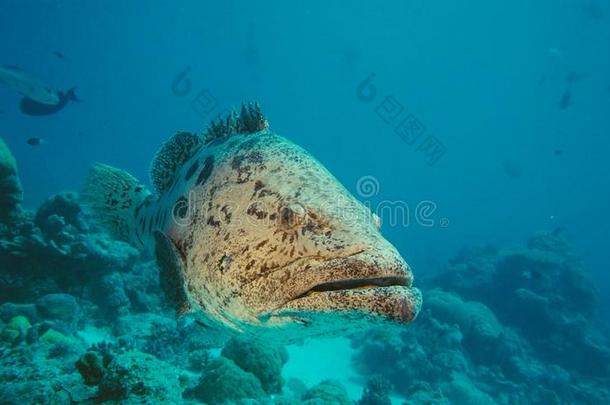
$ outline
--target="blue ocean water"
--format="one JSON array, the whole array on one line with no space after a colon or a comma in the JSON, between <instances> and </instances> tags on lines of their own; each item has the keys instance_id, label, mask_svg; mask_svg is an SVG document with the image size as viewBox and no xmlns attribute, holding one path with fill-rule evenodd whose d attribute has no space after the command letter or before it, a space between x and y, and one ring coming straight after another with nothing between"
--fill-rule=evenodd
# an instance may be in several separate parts
<instances>
[{"instance_id":1,"label":"blue ocean water","mask_svg":"<svg viewBox=\"0 0 610 405\"><path fill-rule=\"evenodd\" d=\"M472 403L610 403L610 279L609 156L610 150L610 2L603 0L484 2L417 1L355 2L137 1L1 1L0 21L0 65L14 65L49 86L64 91L75 86L79 102L71 101L56 114L27 116L18 108L22 95L0 85L0 135L14 156L23 189L23 207L38 214L26 214L20 225L2 225L0 318L3 340L0 347L0 403L64 403L100 400L152 403L238 402L252 397L277 403L361 403ZM153 260L107 237L101 242L80 212L78 196L57 193L80 191L90 166L99 161L124 169L150 186L148 169L159 146L177 131L204 132L210 120L232 107L258 100L273 130L309 151L357 198L381 216L382 232L409 264L424 298L419 317L398 332L379 330L270 349L251 348L269 364L271 383L252 371L261 367L235 361L242 356L234 346L225 346L224 355L187 336L200 334L159 310L163 305ZM142 383L139 391L112 374L142 362L141 356L153 356L144 380L164 369L161 381ZM202 382L207 374L220 387L213 396ZM226 392L244 386L259 387L246 393ZM27 142L40 137L41 145Z\"/></svg>"}]
</instances>

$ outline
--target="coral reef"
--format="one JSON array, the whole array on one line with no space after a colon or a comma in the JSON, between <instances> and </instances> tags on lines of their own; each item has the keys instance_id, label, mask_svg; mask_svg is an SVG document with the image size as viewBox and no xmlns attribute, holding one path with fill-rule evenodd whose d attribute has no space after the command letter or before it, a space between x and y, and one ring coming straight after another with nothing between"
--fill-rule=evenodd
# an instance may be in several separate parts
<instances>
[{"instance_id":1,"label":"coral reef","mask_svg":"<svg viewBox=\"0 0 610 405\"><path fill-rule=\"evenodd\" d=\"M283 384L283 379L281 375L281 370L288 360L288 353L284 347L272 347L267 344L257 343L245 338L237 338L230 339L223 349L222 355L229 359L233 360L240 368L255 375L261 383L262 387L266 393L271 394L280 392Z\"/></svg>"},{"instance_id":2,"label":"coral reef","mask_svg":"<svg viewBox=\"0 0 610 405\"><path fill-rule=\"evenodd\" d=\"M114 357L104 371L99 387L98 400L121 400L121 403L139 403L143 402L164 403L170 403L181 397L182 390L177 372L171 365L157 359L153 356L139 352L128 352Z\"/></svg>"},{"instance_id":3,"label":"coral reef","mask_svg":"<svg viewBox=\"0 0 610 405\"><path fill-rule=\"evenodd\" d=\"M325 380L306 391L302 399L302 404L305 405L331 404L336 405L351 405L353 404L343 386L338 382L331 380Z\"/></svg>"},{"instance_id":4,"label":"coral reef","mask_svg":"<svg viewBox=\"0 0 610 405\"><path fill-rule=\"evenodd\" d=\"M391 383L382 376L378 375L369 380L361 398L357 403L357 405L391 405L392 403L389 395L393 388Z\"/></svg>"},{"instance_id":5,"label":"coral reef","mask_svg":"<svg viewBox=\"0 0 610 405\"><path fill-rule=\"evenodd\" d=\"M233 361L223 357L219 357L208 364L203 370L201 378L196 386L191 390L186 392L187 397L193 397L199 400L212 405L243 399L255 399L264 397L264 392L261 383L253 374L243 370L236 365Z\"/></svg>"},{"instance_id":6,"label":"coral reef","mask_svg":"<svg viewBox=\"0 0 610 405\"><path fill-rule=\"evenodd\" d=\"M20 181L17 172L17 166L14 158L4 141L0 137L0 222L11 222L14 218L19 216L21 210L20 206L23 197L23 193Z\"/></svg>"},{"instance_id":7,"label":"coral reef","mask_svg":"<svg viewBox=\"0 0 610 405\"><path fill-rule=\"evenodd\" d=\"M408 403L560 403L607 403L610 399L610 344L596 323L597 299L595 289L579 262L571 255L566 240L558 232L534 236L522 248L506 250L488 248L470 249L461 253L445 271L425 281L425 306L417 322L398 335L382 331L353 337L352 343L357 352L353 362L363 375L381 374L393 384L397 392L408 398Z\"/></svg>"},{"instance_id":8,"label":"coral reef","mask_svg":"<svg viewBox=\"0 0 610 405\"><path fill-rule=\"evenodd\" d=\"M281 373L288 360L287 349L236 335L227 341L189 315L177 318L161 294L158 265L129 245L101 232L85 213L76 193L61 193L46 200L35 213L21 208L21 192L14 161L4 144L0 144L0 188L6 191L0 204L3 216L0 220L0 403L173 403L310 405L327 404L350 405L354 403L341 383L327 380L307 385L295 377L284 381ZM443 404L610 403L610 331L598 322L598 299L595 287L559 232L533 236L523 247L503 250L490 247L465 249L441 272L424 281L424 307L417 321L405 328L374 330L351 337L354 367L362 376L363 393L357 405L390 405L400 395L407 404ZM244 106L240 117L234 114L211 129L211 138L260 129L264 122L254 106Z\"/></svg>"},{"instance_id":9,"label":"coral reef","mask_svg":"<svg viewBox=\"0 0 610 405\"><path fill-rule=\"evenodd\" d=\"M133 268L139 253L128 244L113 240L86 224L84 214L74 193L62 193L47 200L35 214L27 211L14 220L15 224L10 227L0 227L0 266L3 270L0 280L0 295L8 302L21 303L48 293L69 293L79 297L87 285L97 281L97 277L113 272L127 272Z\"/></svg>"}]
</instances>

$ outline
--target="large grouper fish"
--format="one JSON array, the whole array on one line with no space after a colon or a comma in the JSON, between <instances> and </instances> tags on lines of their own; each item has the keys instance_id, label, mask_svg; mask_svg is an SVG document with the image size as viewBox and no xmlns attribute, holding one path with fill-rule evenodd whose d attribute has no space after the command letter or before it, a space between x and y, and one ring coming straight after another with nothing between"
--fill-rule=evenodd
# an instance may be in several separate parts
<instances>
[{"instance_id":1,"label":"large grouper fish","mask_svg":"<svg viewBox=\"0 0 610 405\"><path fill-rule=\"evenodd\" d=\"M116 237L153 252L160 268L160 283L170 303L179 315L191 313L199 323L211 328L260 336L272 336L274 341L290 342L305 337L344 334L377 325L402 325L414 320L421 306L421 293L411 285L413 277L409 267L398 252L379 232L379 218L355 198L316 160L305 150L271 131L257 104L249 104L214 121L203 136L182 132L177 133L162 146L151 165L151 180L157 192L152 194L134 177L122 170L98 163L91 168L83 194L84 200L94 215Z\"/></svg>"}]
</instances>

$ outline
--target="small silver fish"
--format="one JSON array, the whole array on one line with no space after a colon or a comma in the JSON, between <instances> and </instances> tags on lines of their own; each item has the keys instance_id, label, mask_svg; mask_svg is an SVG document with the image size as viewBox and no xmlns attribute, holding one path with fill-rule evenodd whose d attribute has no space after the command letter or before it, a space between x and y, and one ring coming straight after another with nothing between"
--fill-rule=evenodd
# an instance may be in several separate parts
<instances>
[{"instance_id":1,"label":"small silver fish","mask_svg":"<svg viewBox=\"0 0 610 405\"><path fill-rule=\"evenodd\" d=\"M31 146L39 146L45 144L46 142L45 140L39 137L32 137L27 139L26 143Z\"/></svg>"},{"instance_id":2,"label":"small silver fish","mask_svg":"<svg viewBox=\"0 0 610 405\"><path fill-rule=\"evenodd\" d=\"M58 104L60 100L59 92L49 86L46 85L39 80L32 77L17 66L5 65L0 67L0 84L30 99L43 104L54 105Z\"/></svg>"},{"instance_id":3,"label":"small silver fish","mask_svg":"<svg viewBox=\"0 0 610 405\"><path fill-rule=\"evenodd\" d=\"M92 166L83 195L91 211L116 236L155 253L160 269L162 287L178 314L194 313L200 323L238 333L246 333L261 337L272 336L275 341L289 342L307 337L352 332L375 324L402 325L414 320L421 306L421 294L412 284L413 278L410 268L398 252L380 233L380 220L358 201L308 152L270 130L257 104L251 104L212 123L204 137L184 132L174 135L161 149L152 163L151 172L156 194L151 194L133 177L124 171L101 164Z\"/></svg>"}]
</instances>

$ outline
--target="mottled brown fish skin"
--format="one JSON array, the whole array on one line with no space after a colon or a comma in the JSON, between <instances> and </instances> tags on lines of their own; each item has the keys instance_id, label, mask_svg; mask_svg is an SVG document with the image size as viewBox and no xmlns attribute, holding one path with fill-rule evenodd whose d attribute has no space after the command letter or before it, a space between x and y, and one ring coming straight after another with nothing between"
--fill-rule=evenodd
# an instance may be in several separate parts
<instances>
[{"instance_id":1,"label":"mottled brown fish skin","mask_svg":"<svg viewBox=\"0 0 610 405\"><path fill-rule=\"evenodd\" d=\"M257 333L271 330L275 335L285 330L287 338L339 333L376 322L408 323L416 317L421 303L421 294L412 285L411 271L396 249L381 235L369 209L355 199L324 167L302 148L268 130L253 134L237 135L218 139L194 155L177 174L177 183L159 201L172 212L165 221L165 230L184 257L187 294L193 307L201 309L206 316L236 330ZM346 322L333 322L339 318Z\"/></svg>"}]
</instances>

